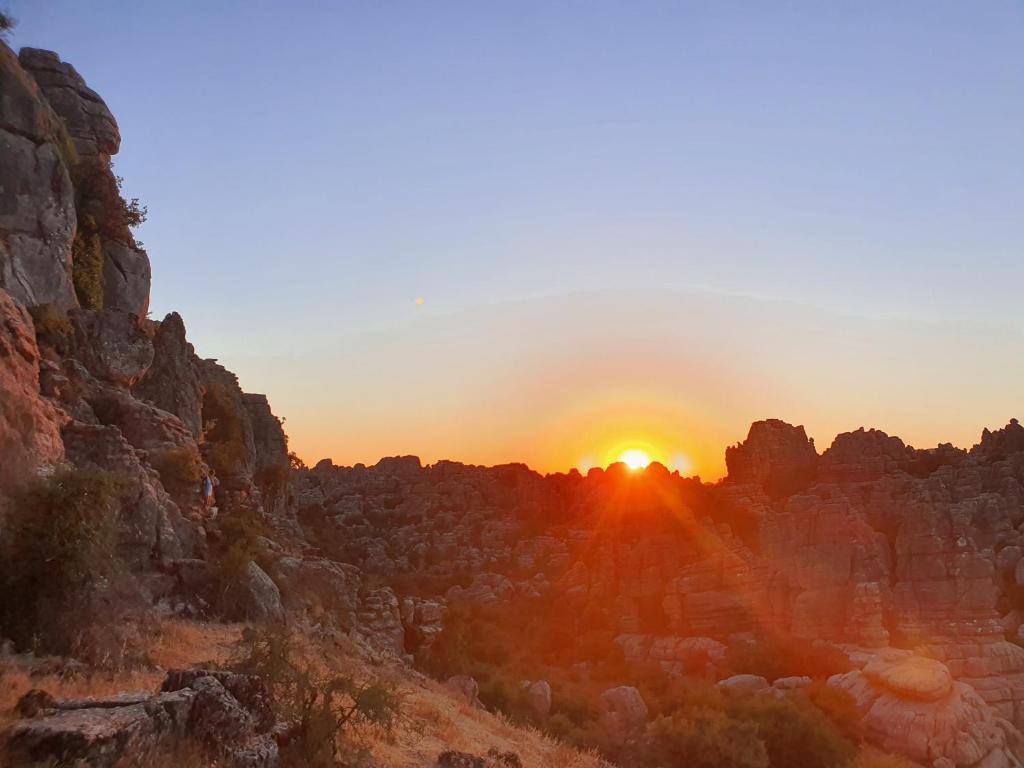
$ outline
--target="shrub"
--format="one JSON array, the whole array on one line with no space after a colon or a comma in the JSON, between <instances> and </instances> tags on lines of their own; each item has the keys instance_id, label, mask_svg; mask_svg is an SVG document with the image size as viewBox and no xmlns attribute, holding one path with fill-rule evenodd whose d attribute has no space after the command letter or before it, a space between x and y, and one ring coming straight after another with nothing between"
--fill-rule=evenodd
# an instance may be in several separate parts
<instances>
[{"instance_id":1,"label":"shrub","mask_svg":"<svg viewBox=\"0 0 1024 768\"><path fill-rule=\"evenodd\" d=\"M122 481L110 473L68 471L34 482L17 498L7 519L0 560L0 628L18 647L66 655L81 655L89 650L83 647L89 625L98 621L100 605L110 606L123 570L117 554L119 527L115 514Z\"/></svg>"},{"instance_id":2,"label":"shrub","mask_svg":"<svg viewBox=\"0 0 1024 768\"><path fill-rule=\"evenodd\" d=\"M72 246L72 279L79 302L83 308L94 310L102 309L104 302L104 277L103 273L104 257L101 237L98 232L91 229L87 222L93 217L83 216L75 235Z\"/></svg>"},{"instance_id":3,"label":"shrub","mask_svg":"<svg viewBox=\"0 0 1024 768\"><path fill-rule=\"evenodd\" d=\"M852 668L848 657L839 649L824 643L811 644L792 642L779 638L762 638L756 644L745 646L732 646L728 652L727 663L734 672L760 675L771 681L788 676L807 676L819 678L848 671Z\"/></svg>"},{"instance_id":4,"label":"shrub","mask_svg":"<svg viewBox=\"0 0 1024 768\"><path fill-rule=\"evenodd\" d=\"M654 767L683 766L690 768L767 768L771 765L766 747L758 736L758 726L751 722L743 722L730 718L720 710L699 708L679 711L669 716L661 716L650 723L639 743L630 750L633 760L626 761ZM797 766L802 764L795 760L776 764Z\"/></svg>"},{"instance_id":5,"label":"shrub","mask_svg":"<svg viewBox=\"0 0 1024 768\"><path fill-rule=\"evenodd\" d=\"M199 482L203 476L204 468L198 452L194 447L183 446L178 448L167 450L155 456L152 460L153 467L157 470L164 488L173 496L177 498L183 498L189 495L196 495Z\"/></svg>"},{"instance_id":6,"label":"shrub","mask_svg":"<svg viewBox=\"0 0 1024 768\"><path fill-rule=\"evenodd\" d=\"M369 726L391 731L400 711L400 702L393 688L378 680L358 681L332 667L332 658L315 659L306 650L300 636L285 627L270 627L259 631L247 630L242 652L234 667L239 671L260 676L266 685L276 711L293 726L282 755L286 765L333 768L351 747L348 735L354 727Z\"/></svg>"},{"instance_id":7,"label":"shrub","mask_svg":"<svg viewBox=\"0 0 1024 768\"><path fill-rule=\"evenodd\" d=\"M0 39L5 39L14 28L17 25L15 20L8 12L0 12Z\"/></svg>"},{"instance_id":8,"label":"shrub","mask_svg":"<svg viewBox=\"0 0 1024 768\"><path fill-rule=\"evenodd\" d=\"M222 543L222 550L213 573L213 604L222 614L229 617L241 617L242 609L236 597L247 576L250 562L255 562L266 570L262 549L259 545L259 538L268 536L269 530L254 509L244 506L233 509L231 513L219 516L216 521L216 532Z\"/></svg>"},{"instance_id":9,"label":"shrub","mask_svg":"<svg viewBox=\"0 0 1024 768\"><path fill-rule=\"evenodd\" d=\"M821 711L802 698L792 697L780 700L762 697L734 703L726 709L734 718L756 725L758 737L764 742L772 766L800 766L804 768L833 768L847 763L853 755L853 746L841 736L838 730Z\"/></svg>"},{"instance_id":10,"label":"shrub","mask_svg":"<svg viewBox=\"0 0 1024 768\"><path fill-rule=\"evenodd\" d=\"M219 473L228 473L238 466L246 454L245 431L239 410L242 406L234 401L225 391L213 387L204 395L202 409L205 441L210 444L209 459Z\"/></svg>"},{"instance_id":11,"label":"shrub","mask_svg":"<svg viewBox=\"0 0 1024 768\"><path fill-rule=\"evenodd\" d=\"M255 472L254 479L265 501L271 505L285 498L289 480L289 467L285 465L265 465Z\"/></svg>"},{"instance_id":12,"label":"shrub","mask_svg":"<svg viewBox=\"0 0 1024 768\"><path fill-rule=\"evenodd\" d=\"M44 304L28 308L33 320L37 341L40 345L50 346L60 354L66 354L72 345L73 329L66 312L53 304Z\"/></svg>"}]
</instances>

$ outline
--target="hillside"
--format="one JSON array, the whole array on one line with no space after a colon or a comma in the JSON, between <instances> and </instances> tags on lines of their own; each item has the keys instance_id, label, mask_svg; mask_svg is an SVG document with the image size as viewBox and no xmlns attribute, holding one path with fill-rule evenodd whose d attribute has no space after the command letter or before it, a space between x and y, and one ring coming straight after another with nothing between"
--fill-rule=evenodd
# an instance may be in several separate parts
<instances>
[{"instance_id":1,"label":"hillside","mask_svg":"<svg viewBox=\"0 0 1024 768\"><path fill-rule=\"evenodd\" d=\"M1024 751L1024 428L1014 419L967 451L948 445L919 450L875 429L843 433L821 454L802 429L774 419L755 423L744 441L726 450L728 477L712 485L656 465L542 476L522 464L487 468L393 456L369 467L301 466L266 396L244 392L236 376L212 359L198 358L179 315L149 319L150 262L132 234L146 209L123 198L111 163L121 140L113 114L73 67L51 52L0 46L0 566L3 738L9 764L153 765L157 760L239 766L367 764L464 768L571 765L823 766L1019 767ZM199 491L207 477L213 487L209 503Z\"/></svg>"}]
</instances>

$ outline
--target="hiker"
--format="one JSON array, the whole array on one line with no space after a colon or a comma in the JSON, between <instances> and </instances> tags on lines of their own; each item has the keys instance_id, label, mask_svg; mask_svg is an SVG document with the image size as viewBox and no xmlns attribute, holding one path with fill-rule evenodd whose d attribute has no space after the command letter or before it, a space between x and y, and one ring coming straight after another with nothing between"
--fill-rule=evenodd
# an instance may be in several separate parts
<instances>
[{"instance_id":1,"label":"hiker","mask_svg":"<svg viewBox=\"0 0 1024 768\"><path fill-rule=\"evenodd\" d=\"M214 487L215 483L210 474L205 474L201 480L200 493L204 506L209 510L214 504Z\"/></svg>"}]
</instances>

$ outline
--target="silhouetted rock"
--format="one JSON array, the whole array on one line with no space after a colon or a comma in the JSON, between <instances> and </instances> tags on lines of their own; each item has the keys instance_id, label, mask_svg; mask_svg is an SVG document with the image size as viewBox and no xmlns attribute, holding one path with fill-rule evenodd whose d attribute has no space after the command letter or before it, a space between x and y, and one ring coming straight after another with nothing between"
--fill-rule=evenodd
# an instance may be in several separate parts
<instances>
[{"instance_id":1,"label":"silhouetted rock","mask_svg":"<svg viewBox=\"0 0 1024 768\"><path fill-rule=\"evenodd\" d=\"M802 426L794 427L776 418L752 423L746 441L725 450L729 482L758 484L773 495L790 493L806 486L813 481L816 475L818 457L812 441L808 439Z\"/></svg>"}]
</instances>

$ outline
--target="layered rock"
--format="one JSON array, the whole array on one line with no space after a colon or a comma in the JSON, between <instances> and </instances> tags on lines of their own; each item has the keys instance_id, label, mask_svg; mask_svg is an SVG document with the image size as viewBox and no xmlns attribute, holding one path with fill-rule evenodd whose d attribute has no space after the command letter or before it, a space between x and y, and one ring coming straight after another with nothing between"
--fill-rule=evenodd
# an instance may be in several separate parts
<instances>
[{"instance_id":1,"label":"layered rock","mask_svg":"<svg viewBox=\"0 0 1024 768\"><path fill-rule=\"evenodd\" d=\"M31 318L24 308L15 303L5 291L0 290L0 457L0 497L24 483L38 472L51 466L63 458L64 450L60 435L60 425L65 419L51 403L42 397L39 389L40 355Z\"/></svg>"},{"instance_id":2,"label":"layered rock","mask_svg":"<svg viewBox=\"0 0 1024 768\"><path fill-rule=\"evenodd\" d=\"M835 676L829 680L829 685L846 692L851 696L861 717L860 724L866 739L883 750L904 755L922 764L942 768L974 766L989 768L1019 766L1020 733L1010 723L996 715L969 684L954 681L947 667L939 662L905 652L887 651L869 661L863 669Z\"/></svg>"},{"instance_id":3,"label":"layered rock","mask_svg":"<svg viewBox=\"0 0 1024 768\"><path fill-rule=\"evenodd\" d=\"M132 389L135 396L177 416L197 440L202 437L202 403L203 391L197 371L197 359L192 345L187 341L184 322L178 313L169 313L160 324L152 340L153 352L153 362L141 379Z\"/></svg>"},{"instance_id":4,"label":"layered rock","mask_svg":"<svg viewBox=\"0 0 1024 768\"><path fill-rule=\"evenodd\" d=\"M27 694L33 715L9 725L2 736L10 757L21 762L87 765L97 768L120 765L127 754L140 761L175 752L189 740L202 744L221 764L235 768L262 768L277 764L278 747L272 733L277 723L262 681L252 676L202 670L171 671L158 693L129 693L106 699L56 701L35 691Z\"/></svg>"},{"instance_id":5,"label":"layered rock","mask_svg":"<svg viewBox=\"0 0 1024 768\"><path fill-rule=\"evenodd\" d=\"M726 450L726 461L729 481L737 483L753 483L761 486L773 494L788 493L803 487L810 483L816 476L818 456L813 443L807 436L803 426L794 427L776 418L753 423L745 441Z\"/></svg>"},{"instance_id":6,"label":"layered rock","mask_svg":"<svg viewBox=\"0 0 1024 768\"><path fill-rule=\"evenodd\" d=\"M77 221L74 192L61 145L63 127L32 77L23 70L13 52L0 41L0 158L0 246L0 288L8 292L12 298L26 306L50 304L63 308L78 306L72 280L72 247Z\"/></svg>"},{"instance_id":7,"label":"layered rock","mask_svg":"<svg viewBox=\"0 0 1024 768\"><path fill-rule=\"evenodd\" d=\"M20 65L36 82L45 101L60 118L62 127L73 143L74 153L72 172L78 189L78 216L87 227L89 236L96 234L100 239L103 261L101 271L103 308L130 312L140 318L148 311L151 276L150 261L145 251L138 247L130 231L124 211L111 209L120 201L119 184L110 167L110 157L120 149L120 136L115 119L100 96L90 88L76 70L51 51L23 48L19 55Z\"/></svg>"}]
</instances>

